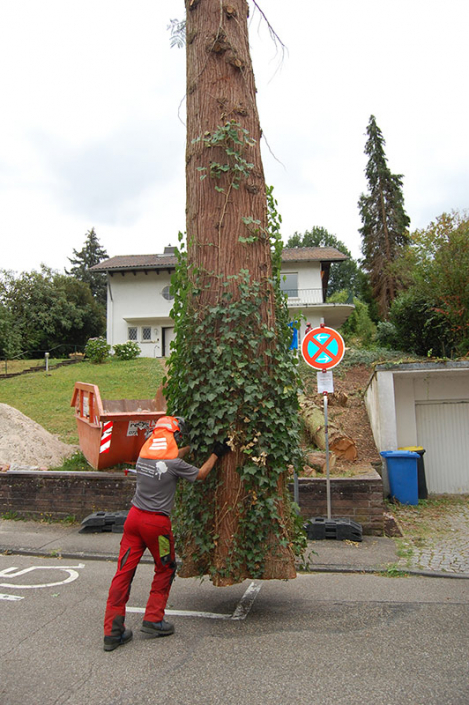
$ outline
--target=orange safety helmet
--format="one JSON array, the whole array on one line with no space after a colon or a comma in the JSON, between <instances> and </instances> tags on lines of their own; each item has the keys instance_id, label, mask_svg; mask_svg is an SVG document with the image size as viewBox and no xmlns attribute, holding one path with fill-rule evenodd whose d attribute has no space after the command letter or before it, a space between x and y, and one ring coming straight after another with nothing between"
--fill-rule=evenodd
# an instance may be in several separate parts
<instances>
[{"instance_id":1,"label":"orange safety helmet","mask_svg":"<svg viewBox=\"0 0 469 705\"><path fill-rule=\"evenodd\" d=\"M176 442L180 442L183 436L187 434L187 429L186 424L184 418L177 416L164 416L159 419L156 424L155 428L164 428L168 430L174 434Z\"/></svg>"}]
</instances>

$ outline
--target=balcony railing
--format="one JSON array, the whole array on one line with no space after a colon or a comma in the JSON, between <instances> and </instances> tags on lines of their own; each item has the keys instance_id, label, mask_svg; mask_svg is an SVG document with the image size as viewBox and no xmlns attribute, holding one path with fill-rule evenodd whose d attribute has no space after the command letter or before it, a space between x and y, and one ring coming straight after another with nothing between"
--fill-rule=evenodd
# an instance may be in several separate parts
<instances>
[{"instance_id":1,"label":"balcony railing","mask_svg":"<svg viewBox=\"0 0 469 705\"><path fill-rule=\"evenodd\" d=\"M323 298L323 291L321 287L317 289L298 289L286 290L282 291L288 296L288 308L301 307L322 304L324 303Z\"/></svg>"}]
</instances>

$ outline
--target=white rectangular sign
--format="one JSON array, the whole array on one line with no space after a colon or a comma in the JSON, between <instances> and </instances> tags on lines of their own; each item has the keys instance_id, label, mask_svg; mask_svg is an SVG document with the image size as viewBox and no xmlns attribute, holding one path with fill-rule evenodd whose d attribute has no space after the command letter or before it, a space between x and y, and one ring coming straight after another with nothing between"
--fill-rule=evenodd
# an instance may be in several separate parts
<instances>
[{"instance_id":1,"label":"white rectangular sign","mask_svg":"<svg viewBox=\"0 0 469 705\"><path fill-rule=\"evenodd\" d=\"M317 371L318 393L334 393L333 374L332 369L327 371Z\"/></svg>"}]
</instances>

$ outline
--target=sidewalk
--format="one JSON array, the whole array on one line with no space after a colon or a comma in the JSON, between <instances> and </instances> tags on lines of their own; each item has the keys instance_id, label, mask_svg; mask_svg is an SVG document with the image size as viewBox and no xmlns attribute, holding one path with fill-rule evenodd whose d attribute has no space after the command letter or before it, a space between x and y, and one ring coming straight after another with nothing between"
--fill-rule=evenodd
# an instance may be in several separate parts
<instances>
[{"instance_id":1,"label":"sidewalk","mask_svg":"<svg viewBox=\"0 0 469 705\"><path fill-rule=\"evenodd\" d=\"M396 508L395 515L404 536L399 540L400 552L406 554L399 559L399 567L427 573L437 572L455 576L462 575L469 577L469 504L466 498L460 497L460 504L450 500L447 506L445 506L446 497L442 496L442 506L438 506L438 499L433 499L434 507L430 506L422 512L421 508L403 507Z\"/></svg>"},{"instance_id":2,"label":"sidewalk","mask_svg":"<svg viewBox=\"0 0 469 705\"><path fill-rule=\"evenodd\" d=\"M427 541L415 546L410 535L397 540L384 537L364 536L362 542L330 540L310 541L303 561L297 565L299 572L361 572L397 574L401 571L415 575L469 578L469 507L452 508L451 534L447 536L438 532ZM79 534L80 525L51 524L29 521L20 521L0 519L0 553L39 556L60 556L64 558L117 561L121 534L109 532ZM145 554L142 561L152 562L150 554ZM399 556L403 549L406 556Z\"/></svg>"}]
</instances>

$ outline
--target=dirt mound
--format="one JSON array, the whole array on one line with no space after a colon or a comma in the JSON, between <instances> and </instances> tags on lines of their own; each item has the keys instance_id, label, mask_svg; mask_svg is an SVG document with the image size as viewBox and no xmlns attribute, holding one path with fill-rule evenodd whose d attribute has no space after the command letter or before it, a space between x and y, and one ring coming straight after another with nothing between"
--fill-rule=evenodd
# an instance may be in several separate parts
<instances>
[{"instance_id":1,"label":"dirt mound","mask_svg":"<svg viewBox=\"0 0 469 705\"><path fill-rule=\"evenodd\" d=\"M335 424L348 436L354 440L358 455L355 461L350 462L343 458L337 458L334 473L339 474L345 471L352 471L355 466L360 473L372 463L380 463L381 459L375 444L364 400L364 394L373 370L367 365L356 365L349 367L337 368L334 375L334 384L335 396L339 403L330 405L329 412L330 421ZM306 396L323 409L323 397L317 393L317 379L310 375L306 381ZM342 397L344 402L340 403Z\"/></svg>"},{"instance_id":2,"label":"dirt mound","mask_svg":"<svg viewBox=\"0 0 469 705\"><path fill-rule=\"evenodd\" d=\"M9 405L0 403L0 466L26 466L48 468L60 466L64 460L78 450L77 446L65 444L37 423Z\"/></svg>"}]
</instances>

